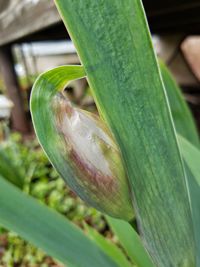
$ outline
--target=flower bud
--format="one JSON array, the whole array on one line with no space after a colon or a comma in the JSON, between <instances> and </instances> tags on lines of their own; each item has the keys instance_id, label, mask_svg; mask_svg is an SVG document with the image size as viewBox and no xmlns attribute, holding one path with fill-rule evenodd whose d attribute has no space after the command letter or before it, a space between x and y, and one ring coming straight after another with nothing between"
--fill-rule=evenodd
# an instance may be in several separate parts
<instances>
[{"instance_id":1,"label":"flower bud","mask_svg":"<svg viewBox=\"0 0 200 267\"><path fill-rule=\"evenodd\" d=\"M63 178L68 182L69 171L73 178L69 185L77 194L82 199L89 204L102 212L114 217L129 220L133 217L133 213L127 177L122 164L120 153L114 141L111 133L103 121L96 115L72 106L70 102L60 93L54 99L52 106L54 114L55 126L59 135L59 142L57 142L58 148L68 167L65 171L63 166L55 166Z\"/></svg>"}]
</instances>

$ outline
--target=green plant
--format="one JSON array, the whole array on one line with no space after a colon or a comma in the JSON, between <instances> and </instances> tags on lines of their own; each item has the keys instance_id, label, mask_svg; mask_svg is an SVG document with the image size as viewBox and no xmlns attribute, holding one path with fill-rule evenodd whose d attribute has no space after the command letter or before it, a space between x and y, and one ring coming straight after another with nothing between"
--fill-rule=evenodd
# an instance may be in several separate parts
<instances>
[{"instance_id":1,"label":"green plant","mask_svg":"<svg viewBox=\"0 0 200 267\"><path fill-rule=\"evenodd\" d=\"M107 219L116 233L129 258L118 250L91 229L88 229L88 236L57 213L53 212L30 197L21 193L18 189L2 178L0 184L0 223L17 232L55 257L68 266L79 267L93 266L98 267L130 266L134 264L143 267L155 266L164 267L199 267L199 245L200 237L198 228L200 217L198 209L199 181L200 183L198 159L200 157L198 136L192 117L175 84L165 67L161 63L162 78L154 53L143 9L140 0L111 1L73 0L55 0L57 7L77 48L83 66L63 66L42 74L35 83L31 99L31 111L36 132L40 142L54 166L72 188L88 202L103 211L118 218L129 220L135 212L141 239L129 223L115 219ZM77 159L77 155L71 154L77 141L65 128L65 117L69 117L76 109L69 105L68 101L62 92L69 81L83 77L87 76L102 121L87 113L78 111L85 114L85 119L80 122L78 130L89 130L90 125L95 126L91 140L87 142L92 148L92 143L102 159L100 163L110 167L110 174L104 181L109 178L114 189L109 191L110 185L98 193L99 198L95 198L89 179L96 178L103 179L107 174L106 169L92 177L86 166L85 158ZM95 186L102 190L103 184L95 182ZM171 112L167 99L166 92L171 103ZM87 179L87 186L83 183L83 179ZM69 123L75 124L78 120L73 120ZM116 195L121 198L116 200Z\"/></svg>"},{"instance_id":2,"label":"green plant","mask_svg":"<svg viewBox=\"0 0 200 267\"><path fill-rule=\"evenodd\" d=\"M83 228L84 226L84 220L101 232L103 232L106 227L106 223L101 214L91 207L88 207L67 188L64 182L53 168L36 140L32 139L23 141L22 136L18 133L11 133L6 141L1 144L0 151L7 159L5 166L11 171L10 162L11 162L15 165L13 177L17 180L17 173L20 173L20 177L24 178L21 186L23 191L27 193L65 216L73 222ZM46 265L49 266L55 266L55 262L43 252L20 238L16 233L9 232L2 228L0 231L0 247L1 249L0 266L11 267L17 265L23 267L33 267ZM10 172L5 176L9 178Z\"/></svg>"}]
</instances>

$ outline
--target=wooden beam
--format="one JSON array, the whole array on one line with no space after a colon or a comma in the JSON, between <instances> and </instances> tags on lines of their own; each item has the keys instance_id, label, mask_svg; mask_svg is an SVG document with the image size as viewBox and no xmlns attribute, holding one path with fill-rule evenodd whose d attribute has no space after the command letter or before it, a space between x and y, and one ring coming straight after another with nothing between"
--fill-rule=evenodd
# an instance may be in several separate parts
<instances>
[{"instance_id":1,"label":"wooden beam","mask_svg":"<svg viewBox=\"0 0 200 267\"><path fill-rule=\"evenodd\" d=\"M5 47L0 47L0 70L6 87L7 93L9 97L12 101L14 103L14 107L11 114L12 123L13 129L19 131L23 133L27 133L29 130L29 125L24 108L23 103L22 97L17 78L14 67L14 62L12 53L11 46L3 46Z\"/></svg>"},{"instance_id":2,"label":"wooden beam","mask_svg":"<svg viewBox=\"0 0 200 267\"><path fill-rule=\"evenodd\" d=\"M67 32L61 21L61 19L55 6L54 1L46 0L29 1L25 0L9 0L11 1L0 0L0 46L10 43L28 42L34 40L52 40L68 38ZM168 0L164 1L156 0L143 0L143 2L147 15L151 31L158 34L163 33L175 33L196 34L200 34L199 24L200 25L200 0Z\"/></svg>"},{"instance_id":3,"label":"wooden beam","mask_svg":"<svg viewBox=\"0 0 200 267\"><path fill-rule=\"evenodd\" d=\"M0 45L4 45L12 42L30 34L39 31L56 23L61 21L60 17L53 1L45 0L47 1L41 0L36 1L18 0L9 0L7 5L5 5L4 9L0 9ZM0 0L0 4L6 2L5 0Z\"/></svg>"}]
</instances>

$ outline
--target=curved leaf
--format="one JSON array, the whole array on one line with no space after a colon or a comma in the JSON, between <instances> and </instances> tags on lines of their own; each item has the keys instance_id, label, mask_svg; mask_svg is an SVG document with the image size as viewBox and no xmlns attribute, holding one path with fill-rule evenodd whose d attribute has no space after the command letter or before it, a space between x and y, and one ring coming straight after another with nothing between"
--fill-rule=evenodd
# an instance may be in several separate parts
<instances>
[{"instance_id":1,"label":"curved leaf","mask_svg":"<svg viewBox=\"0 0 200 267\"><path fill-rule=\"evenodd\" d=\"M32 117L36 133L39 140L47 155L54 166L72 189L85 201L99 210L112 216L129 220L133 217L133 211L129 189L126 174L123 167L120 153L109 130L101 119L95 115L72 106L70 102L62 91L69 81L82 77L85 75L83 66L62 66L42 74L37 80L34 85L31 96L31 109Z\"/></svg>"},{"instance_id":2,"label":"curved leaf","mask_svg":"<svg viewBox=\"0 0 200 267\"><path fill-rule=\"evenodd\" d=\"M0 225L1 225L8 229L18 233L22 237L45 251L50 255L56 258L68 266L79 267L103 267L101 266L110 267L117 267L118 265L110 258L93 242L85 236L83 232L58 213L52 210L40 203L38 201L22 192L17 188L0 176Z\"/></svg>"}]
</instances>

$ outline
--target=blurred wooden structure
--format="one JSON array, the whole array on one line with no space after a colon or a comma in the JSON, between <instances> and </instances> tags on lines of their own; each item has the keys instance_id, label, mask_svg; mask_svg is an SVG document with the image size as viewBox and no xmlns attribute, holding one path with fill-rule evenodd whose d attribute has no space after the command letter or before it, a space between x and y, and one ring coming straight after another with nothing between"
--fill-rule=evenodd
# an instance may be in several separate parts
<instances>
[{"instance_id":1,"label":"blurred wooden structure","mask_svg":"<svg viewBox=\"0 0 200 267\"><path fill-rule=\"evenodd\" d=\"M22 98L17 81L13 64L12 51L11 49L13 44L48 40L61 40L69 38L68 34L59 16L53 1L51 0L0 0L0 61L1 71L7 88L8 94L15 105L12 115L14 128L23 132L27 132L29 128L22 103ZM151 32L157 34L180 34L185 36L191 34L200 34L200 0L167 0L163 1L157 0L143 0L143 2L149 21Z\"/></svg>"},{"instance_id":2,"label":"blurred wooden structure","mask_svg":"<svg viewBox=\"0 0 200 267\"><path fill-rule=\"evenodd\" d=\"M148 19L152 32L162 34L171 33L169 34L178 33L182 33L186 35L200 34L200 0L167 0L163 1L157 0L143 0L144 6L147 13Z\"/></svg>"},{"instance_id":3,"label":"blurred wooden structure","mask_svg":"<svg viewBox=\"0 0 200 267\"><path fill-rule=\"evenodd\" d=\"M61 21L53 1L35 0L0 0L0 46L10 43L19 42L25 42L39 40L65 39L67 35L66 31ZM147 13L148 19L152 33L178 33L191 34L200 34L200 0L168 0L164 1L156 0L142 0Z\"/></svg>"}]
</instances>

